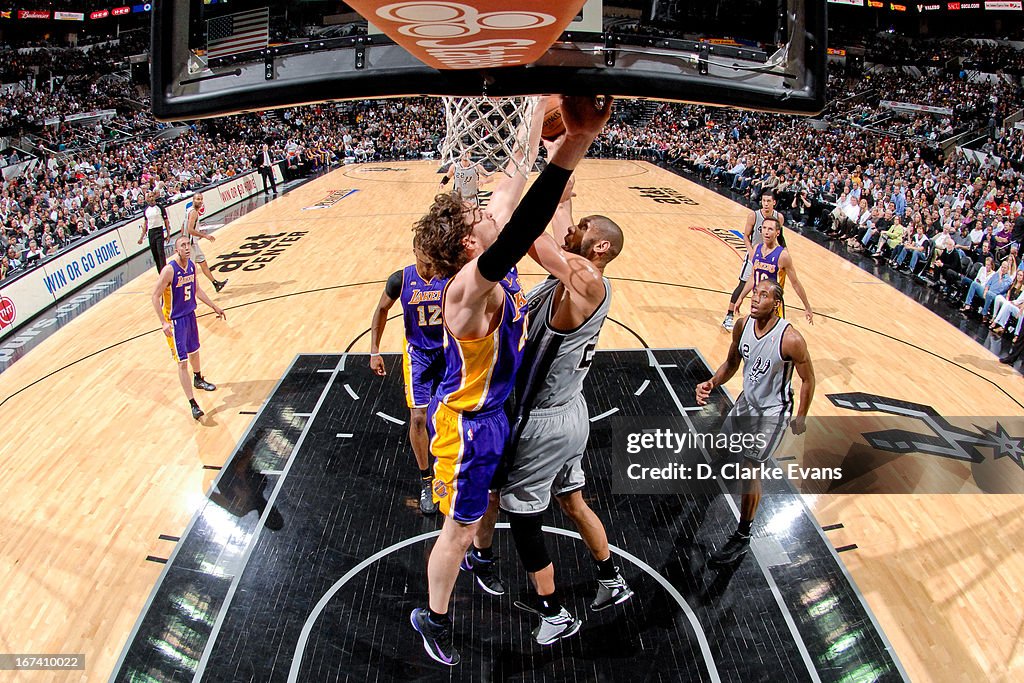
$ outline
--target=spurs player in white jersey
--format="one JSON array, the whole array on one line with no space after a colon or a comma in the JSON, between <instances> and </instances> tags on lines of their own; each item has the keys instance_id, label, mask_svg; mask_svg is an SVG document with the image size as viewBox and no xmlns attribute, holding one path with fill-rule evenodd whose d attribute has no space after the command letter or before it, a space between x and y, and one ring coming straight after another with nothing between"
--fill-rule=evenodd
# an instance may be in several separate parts
<instances>
[{"instance_id":1,"label":"spurs player in white jersey","mask_svg":"<svg viewBox=\"0 0 1024 683\"><path fill-rule=\"evenodd\" d=\"M815 381L813 366L803 336L776 312L783 299L782 286L770 280L763 280L753 290L750 316L737 320L727 360L720 366L711 379L696 386L697 405L705 405L712 390L730 380L743 363L743 389L726 418L725 431L756 432L763 436L764 447L751 449L744 453L744 465L748 467L765 462L782 440L787 424L797 436L806 430L805 420L814 395ZM758 478L744 479L741 501L741 514L738 529L720 550L711 553L711 562L721 565L732 564L742 558L749 548L750 531L761 498L761 485ZM792 418L793 406L792 376L794 369L802 379L797 415Z\"/></svg>"},{"instance_id":2,"label":"spurs player in white jersey","mask_svg":"<svg viewBox=\"0 0 1024 683\"><path fill-rule=\"evenodd\" d=\"M752 262L755 247L763 242L761 227L766 218L776 218L778 222L778 241L782 246L786 246L783 231L785 216L775 210L776 198L772 190L767 190L760 196L761 208L750 213L746 221L743 235L746 252L738 283L731 296L727 313L722 325L726 330L733 330L735 314L738 305L742 300L742 294L752 272Z\"/></svg>"},{"instance_id":3,"label":"spurs player in white jersey","mask_svg":"<svg viewBox=\"0 0 1024 683\"><path fill-rule=\"evenodd\" d=\"M594 357L598 336L611 304L611 283L603 275L605 266L620 253L624 239L620 227L605 216L587 216L574 225L571 210L572 183L568 184L552 223L556 237L545 234L535 242L530 256L552 255L565 264L557 277L552 276L528 293L529 323L524 359L516 378L515 423L511 448L493 485L500 485L499 505L509 516L510 527L520 559L537 594L514 604L541 617L533 633L536 643L546 646L577 632L582 624L560 602L554 583L554 567L546 548L540 522L554 495L563 511L573 520L594 559L598 578L597 594L590 606L595 611L625 602L634 594L613 564L604 525L583 498L584 476L582 460L589 434L589 418L581 387Z\"/></svg>"},{"instance_id":4,"label":"spurs player in white jersey","mask_svg":"<svg viewBox=\"0 0 1024 683\"><path fill-rule=\"evenodd\" d=\"M446 174L441 181L442 187L454 178L453 193L458 193L463 199L475 205L479 205L479 187L489 181L493 173L486 173L480 164L472 161L467 153L463 153L458 161L450 166Z\"/></svg>"},{"instance_id":5,"label":"spurs player in white jersey","mask_svg":"<svg viewBox=\"0 0 1024 683\"><path fill-rule=\"evenodd\" d=\"M207 262L207 259L200 246L200 240L205 239L215 242L215 237L199 227L203 211L204 198L202 193L195 193L192 199L192 206L187 213L182 233L189 239L194 262L211 282L216 292L220 292L227 283L227 279L220 281L215 280Z\"/></svg>"}]
</instances>

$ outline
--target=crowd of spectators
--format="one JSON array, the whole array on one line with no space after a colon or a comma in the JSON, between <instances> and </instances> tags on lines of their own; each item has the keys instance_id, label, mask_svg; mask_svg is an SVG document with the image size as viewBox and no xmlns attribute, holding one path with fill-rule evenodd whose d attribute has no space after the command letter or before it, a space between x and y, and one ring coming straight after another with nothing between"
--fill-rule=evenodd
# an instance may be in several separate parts
<instances>
[{"instance_id":1,"label":"crowd of spectators","mask_svg":"<svg viewBox=\"0 0 1024 683\"><path fill-rule=\"evenodd\" d=\"M1024 241L1024 165L1024 139L1019 131L997 130L981 149L999 164L982 164L953 150L948 156L913 139L833 124L821 130L802 119L703 108L683 104L662 104L641 128L621 122L609 127L601 139L601 151L611 156L653 157L678 166L755 207L762 193L770 189L791 224L822 231L829 240L840 241L836 248L861 251L879 261L880 267L903 271L924 285L934 286L967 315L978 313L997 335L1005 328L989 318L997 313L994 305L1022 266L1018 245ZM999 274L1000 263L1006 263L1006 272Z\"/></svg>"},{"instance_id":2,"label":"crowd of spectators","mask_svg":"<svg viewBox=\"0 0 1024 683\"><path fill-rule=\"evenodd\" d=\"M834 103L823 120L672 103L622 102L593 149L596 155L652 159L680 167L727 192L755 203L763 191L772 190L792 223L817 229L895 269L903 269L989 315L1003 312L995 298L1007 275L1012 279L1021 263L1014 244L1024 240L1024 131L1002 127L1003 118L1024 107L1024 92L1013 80L972 81L966 73L930 67L914 77L902 72L851 75L838 68L829 74ZM93 123L92 135L106 136L105 143L57 159L43 157L32 171L3 182L0 192L0 277L16 274L87 234L138 214L150 190L166 201L251 169L258 149L266 141L289 177L299 177L347 162L433 158L445 131L440 101L432 98L377 100L305 107L202 121L174 131L163 129L143 110L123 105L132 95L124 81L92 79L86 89L8 92L0 100L0 124L33 127L41 149L58 150L82 128L73 124L39 126L40 120L98 108L117 109L116 128L127 135L112 140L107 126ZM936 144L959 132L979 127L987 132L973 157ZM878 109L879 99L950 108L953 116ZM56 68L57 60L33 56L36 67ZM4 150L5 161L24 158L14 150ZM999 287L971 284L984 275ZM102 62L117 56L93 51ZM996 278L1002 261L1010 272Z\"/></svg>"},{"instance_id":3,"label":"crowd of spectators","mask_svg":"<svg viewBox=\"0 0 1024 683\"><path fill-rule=\"evenodd\" d=\"M402 160L434 157L444 131L440 100L426 98L402 100L377 100L339 105L314 105L258 115L253 114L202 121L160 137L152 119L142 111L118 121L123 128L149 128L152 135L112 141L102 150L92 149L60 161L50 160L0 186L0 249L5 255L0 263L0 277L13 276L37 264L75 241L99 229L136 216L143 210L147 191L156 192L161 201L173 201L200 188L252 170L255 158L263 143L269 142L273 159L281 161L287 178L297 178L345 163L380 160ZM61 136L60 128L52 126L53 135Z\"/></svg>"},{"instance_id":4,"label":"crowd of spectators","mask_svg":"<svg viewBox=\"0 0 1024 683\"><path fill-rule=\"evenodd\" d=\"M1010 44L989 39L963 38L912 39L898 34L888 33L879 33L863 37L859 37L852 42L864 43L866 61L898 65L931 66L943 66L952 62L964 66L968 69L990 73L1001 73L1017 75L1024 75L1024 52Z\"/></svg>"},{"instance_id":5,"label":"crowd of spectators","mask_svg":"<svg viewBox=\"0 0 1024 683\"><path fill-rule=\"evenodd\" d=\"M627 105L599 138L595 149L604 156L653 159L685 170L725 193L756 206L763 191L772 190L791 224L822 231L841 250L859 251L876 259L881 269L899 270L939 290L966 315L977 314L998 333L1003 332L1007 311L995 304L1012 305L1017 321L1022 302L1007 304L1004 291L1022 264L1017 245L1024 241L1024 131L999 125L1003 117L1024 107L1021 87L1002 83L967 83L964 75L934 69L913 83L884 77L872 83L891 100L936 106L955 105L958 99L972 101L981 114L959 121L986 131L975 148L981 155L963 154L954 145L944 150L935 143L965 129L964 124L955 129L949 117L882 111L858 101L848 106L833 107L825 121L682 104ZM846 81L845 94L869 92L868 78L849 80L836 73L834 79Z\"/></svg>"}]
</instances>

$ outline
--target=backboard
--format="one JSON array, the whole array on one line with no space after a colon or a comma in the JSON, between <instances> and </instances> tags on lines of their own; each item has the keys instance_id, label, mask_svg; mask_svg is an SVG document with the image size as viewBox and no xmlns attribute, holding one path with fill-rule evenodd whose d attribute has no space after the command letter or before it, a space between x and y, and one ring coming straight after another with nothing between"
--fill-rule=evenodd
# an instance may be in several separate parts
<instances>
[{"instance_id":1,"label":"backboard","mask_svg":"<svg viewBox=\"0 0 1024 683\"><path fill-rule=\"evenodd\" d=\"M825 102L826 0L414 0L355 0L348 4L273 0L160 0L154 5L152 63L154 115L165 120L190 119L314 102L409 95L506 96L542 93L607 94L622 97L695 102L780 112L817 113Z\"/></svg>"}]
</instances>

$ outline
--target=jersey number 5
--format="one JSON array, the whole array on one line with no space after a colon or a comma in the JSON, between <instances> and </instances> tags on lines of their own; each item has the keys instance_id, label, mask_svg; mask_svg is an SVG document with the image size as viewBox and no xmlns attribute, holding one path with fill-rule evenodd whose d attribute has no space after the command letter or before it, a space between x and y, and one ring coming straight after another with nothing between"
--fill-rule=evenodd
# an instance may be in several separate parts
<instances>
[{"instance_id":1,"label":"jersey number 5","mask_svg":"<svg viewBox=\"0 0 1024 683\"><path fill-rule=\"evenodd\" d=\"M421 305L417 307L418 317L418 322L419 326L432 326L441 324L441 305ZM427 317L429 314L429 321Z\"/></svg>"}]
</instances>

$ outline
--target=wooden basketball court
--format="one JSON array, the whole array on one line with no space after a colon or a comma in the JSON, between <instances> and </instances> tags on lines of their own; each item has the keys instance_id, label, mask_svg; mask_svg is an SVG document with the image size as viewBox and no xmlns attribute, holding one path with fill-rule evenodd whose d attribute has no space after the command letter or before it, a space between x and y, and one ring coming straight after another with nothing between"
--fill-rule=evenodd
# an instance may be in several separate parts
<instances>
[{"instance_id":1,"label":"wooden basketball court","mask_svg":"<svg viewBox=\"0 0 1024 683\"><path fill-rule=\"evenodd\" d=\"M392 163L347 166L302 186L219 230L216 243L204 247L211 261L234 265L227 289L215 299L228 311L225 323L200 306L203 372L219 389L196 397L207 414L201 425L192 421L150 301L155 271L139 277L89 310L0 375L7 473L0 487L8 504L2 539L4 652L86 653L87 669L62 680L107 679L163 567L152 558L167 558L181 533L202 503L218 467L228 460L259 407L298 353L367 352L370 315L388 275L411 260L411 226L438 190L436 162ZM969 466L944 462L942 471L965 482L959 495L824 495L806 498L822 526L843 524L827 534L835 547L857 545L842 558L913 681L1018 680L1024 677L1024 608L1022 602L1024 503L1019 495L974 495ZM584 161L577 173L575 213L608 215L622 226L627 239L623 253L607 270L614 289L611 317L622 325L606 325L600 344L605 349L639 349L638 337L652 348L697 348L714 368L726 355L730 337L719 327L742 262L725 231L742 228L746 208L643 161ZM946 416L1020 416L1024 399L1024 379L975 342L880 280L792 232L786 238L816 314L814 327L806 325L796 295L788 294L788 317L806 337L819 382L811 415L850 415L825 395L859 392L927 405ZM928 463L928 456L908 455L876 469L875 476L911 482ZM400 350L401 326L393 320L384 336L383 351ZM532 262L523 262L526 286L542 277ZM727 387L734 397L740 391L739 376ZM1004 457L1005 475L1019 465Z\"/></svg>"}]
</instances>

